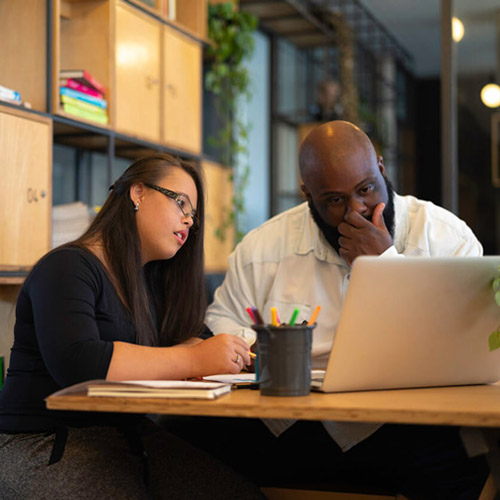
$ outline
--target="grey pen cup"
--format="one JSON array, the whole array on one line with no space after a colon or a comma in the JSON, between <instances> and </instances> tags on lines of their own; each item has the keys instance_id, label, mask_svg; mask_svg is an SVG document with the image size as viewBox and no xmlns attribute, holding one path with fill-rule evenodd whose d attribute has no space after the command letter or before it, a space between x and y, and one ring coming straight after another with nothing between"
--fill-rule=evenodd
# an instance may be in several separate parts
<instances>
[{"instance_id":1,"label":"grey pen cup","mask_svg":"<svg viewBox=\"0 0 500 500\"><path fill-rule=\"evenodd\" d=\"M252 325L253 329L257 334L258 371L257 376L261 394L269 396L301 396L310 394L311 374L311 356L312 332L316 325L304 325L275 327L271 325Z\"/></svg>"}]
</instances>

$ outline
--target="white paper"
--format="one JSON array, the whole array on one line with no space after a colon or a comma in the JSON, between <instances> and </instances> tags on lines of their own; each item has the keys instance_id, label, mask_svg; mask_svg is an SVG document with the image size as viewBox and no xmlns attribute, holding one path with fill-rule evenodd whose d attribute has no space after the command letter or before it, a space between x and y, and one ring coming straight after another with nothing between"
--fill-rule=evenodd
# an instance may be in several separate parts
<instances>
[{"instance_id":1,"label":"white paper","mask_svg":"<svg viewBox=\"0 0 500 500\"><path fill-rule=\"evenodd\" d=\"M238 374L221 374L203 377L205 381L206 380L214 382L218 382L231 384L244 383L256 383L256 377L255 373L240 373Z\"/></svg>"}]
</instances>

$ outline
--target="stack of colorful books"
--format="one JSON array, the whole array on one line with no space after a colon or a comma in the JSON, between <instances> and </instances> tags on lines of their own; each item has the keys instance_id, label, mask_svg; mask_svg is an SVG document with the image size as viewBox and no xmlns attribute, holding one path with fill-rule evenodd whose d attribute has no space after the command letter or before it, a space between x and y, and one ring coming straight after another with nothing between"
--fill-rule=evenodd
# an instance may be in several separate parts
<instances>
[{"instance_id":1,"label":"stack of colorful books","mask_svg":"<svg viewBox=\"0 0 500 500\"><path fill-rule=\"evenodd\" d=\"M14 90L4 86L0 85L0 101L2 101L7 102L12 104L21 105L22 103L21 97L20 93Z\"/></svg>"},{"instance_id":2,"label":"stack of colorful books","mask_svg":"<svg viewBox=\"0 0 500 500\"><path fill-rule=\"evenodd\" d=\"M107 102L105 98L105 90L103 85L99 82L86 70L62 70L60 73L60 96L62 109L67 113L83 119L103 124L108 124Z\"/></svg>"}]
</instances>

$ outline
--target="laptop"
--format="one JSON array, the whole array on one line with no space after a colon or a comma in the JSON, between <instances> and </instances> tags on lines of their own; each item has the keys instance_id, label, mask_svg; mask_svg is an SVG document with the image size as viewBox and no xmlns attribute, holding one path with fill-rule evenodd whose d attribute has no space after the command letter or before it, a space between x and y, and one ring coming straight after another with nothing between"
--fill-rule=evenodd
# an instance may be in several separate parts
<instances>
[{"instance_id":1,"label":"laptop","mask_svg":"<svg viewBox=\"0 0 500 500\"><path fill-rule=\"evenodd\" d=\"M330 392L463 385L492 383L500 380L500 349L489 352L488 337L500 325L500 308L495 302L492 281L498 275L500 256L492 257L449 257L445 258L413 257L386 258L374 257L360 257L354 261L346 297L323 381L313 378L312 386L315 391Z\"/></svg>"}]
</instances>

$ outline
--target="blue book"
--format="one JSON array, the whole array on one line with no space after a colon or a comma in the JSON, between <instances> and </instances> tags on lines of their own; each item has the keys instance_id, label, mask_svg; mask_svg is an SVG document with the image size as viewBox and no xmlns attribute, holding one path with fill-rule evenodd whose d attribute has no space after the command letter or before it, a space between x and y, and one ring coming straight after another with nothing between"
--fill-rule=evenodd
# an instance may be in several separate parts
<instances>
[{"instance_id":1,"label":"blue book","mask_svg":"<svg viewBox=\"0 0 500 500\"><path fill-rule=\"evenodd\" d=\"M65 87L60 88L61 95L65 95L82 101L90 103L105 109L107 108L107 101L103 99L100 99L78 91Z\"/></svg>"}]
</instances>

